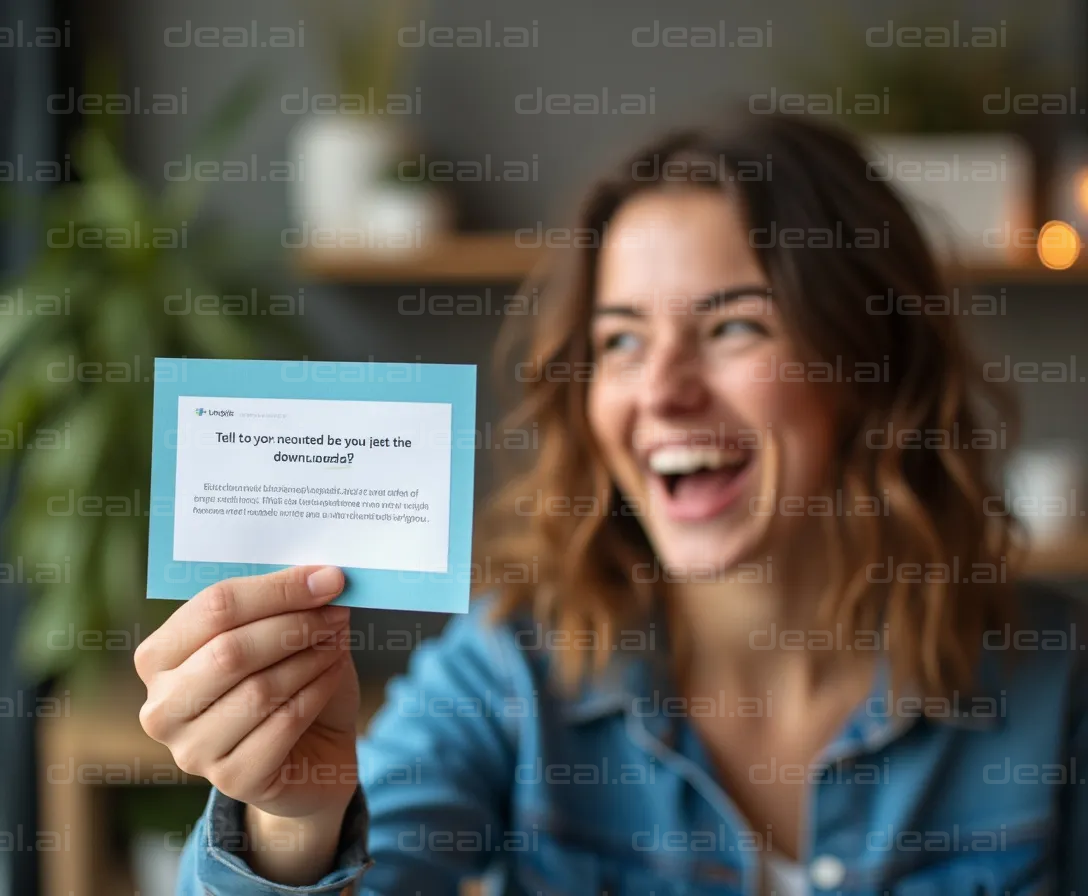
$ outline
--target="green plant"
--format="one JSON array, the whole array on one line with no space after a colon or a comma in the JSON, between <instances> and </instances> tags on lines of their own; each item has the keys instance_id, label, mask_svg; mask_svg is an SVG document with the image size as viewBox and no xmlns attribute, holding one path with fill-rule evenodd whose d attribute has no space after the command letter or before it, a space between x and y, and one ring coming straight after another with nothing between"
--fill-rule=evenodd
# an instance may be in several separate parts
<instances>
[{"instance_id":1,"label":"green plant","mask_svg":"<svg viewBox=\"0 0 1088 896\"><path fill-rule=\"evenodd\" d=\"M301 338L280 323L287 319L263 313L270 303L267 288L257 288L255 270L269 270L268 258L244 260L251 254L240 238L201 212L207 184L196 180L169 182L158 194L148 189L126 168L110 134L93 125L79 134L71 153L80 181L61 185L43 200L33 225L46 244L0 299L0 473L13 501L3 531L4 559L17 564L33 594L20 637L20 660L38 678L77 672L92 678L177 606L144 598L148 518L149 496L153 369L155 356L248 358L298 351ZM218 158L265 91L262 76L243 78L212 115L192 151L194 160ZM219 313L197 313L167 296L219 296ZM232 301L243 313L223 313Z\"/></svg>"},{"instance_id":2,"label":"green plant","mask_svg":"<svg viewBox=\"0 0 1088 896\"><path fill-rule=\"evenodd\" d=\"M318 0L305 6L306 12L317 19L324 41L329 47L339 90L353 96L372 97L376 107L383 107L401 72L399 66L403 63L404 53L399 34L400 29L409 24L416 11L416 0L386 0L362 5L341 0Z\"/></svg>"}]
</instances>

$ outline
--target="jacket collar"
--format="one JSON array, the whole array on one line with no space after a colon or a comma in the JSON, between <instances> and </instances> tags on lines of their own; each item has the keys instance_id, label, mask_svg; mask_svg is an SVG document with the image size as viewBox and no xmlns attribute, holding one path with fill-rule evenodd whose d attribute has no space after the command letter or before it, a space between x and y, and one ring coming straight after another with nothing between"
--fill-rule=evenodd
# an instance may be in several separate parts
<instances>
[{"instance_id":1,"label":"jacket collar","mask_svg":"<svg viewBox=\"0 0 1088 896\"><path fill-rule=\"evenodd\" d=\"M928 723L973 731L1001 730L1005 723L1004 673L995 654L983 651L979 664L976 686L971 693L955 693L949 698L924 698L918 689L906 689L895 696L890 693L890 664L882 657L868 697L857 706L827 751L842 754L876 750L902 735L924 716ZM667 741L675 735L675 723L685 713L670 710L668 699L677 695L668 661L668 634L663 613L655 612L652 623L643 630L655 636L641 639L643 647L637 650L617 649L604 671L586 683L577 695L562 701L561 716L568 725L582 725L619 713L639 717L649 730Z\"/></svg>"},{"instance_id":2,"label":"jacket collar","mask_svg":"<svg viewBox=\"0 0 1088 896\"><path fill-rule=\"evenodd\" d=\"M924 697L919 688L905 688L896 695L891 692L891 666L885 658L881 659L868 697L856 707L839 733L823 752L823 758L833 760L856 754L875 752L903 735L921 721L931 726L970 731L996 731L1004 727L1005 692L1002 688L1002 672L993 656L984 654L979 662L976 687L969 693L954 692L949 698Z\"/></svg>"}]
</instances>

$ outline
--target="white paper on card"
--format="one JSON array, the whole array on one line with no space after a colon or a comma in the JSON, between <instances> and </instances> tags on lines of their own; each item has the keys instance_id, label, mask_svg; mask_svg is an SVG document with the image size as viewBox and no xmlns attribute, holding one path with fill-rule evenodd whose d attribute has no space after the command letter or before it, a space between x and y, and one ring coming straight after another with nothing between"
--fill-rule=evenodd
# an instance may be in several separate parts
<instances>
[{"instance_id":1,"label":"white paper on card","mask_svg":"<svg viewBox=\"0 0 1088 896\"><path fill-rule=\"evenodd\" d=\"M178 396L178 417L173 560L287 565L325 564L366 569L447 572L449 542L452 406L447 403Z\"/></svg>"}]
</instances>

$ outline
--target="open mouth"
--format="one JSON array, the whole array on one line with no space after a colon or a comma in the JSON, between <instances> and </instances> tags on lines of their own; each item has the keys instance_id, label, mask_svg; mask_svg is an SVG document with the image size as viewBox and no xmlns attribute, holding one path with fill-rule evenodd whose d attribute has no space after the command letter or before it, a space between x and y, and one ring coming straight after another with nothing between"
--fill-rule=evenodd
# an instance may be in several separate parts
<instances>
[{"instance_id":1,"label":"open mouth","mask_svg":"<svg viewBox=\"0 0 1088 896\"><path fill-rule=\"evenodd\" d=\"M753 452L741 449L693 448L685 446L668 446L657 450L649 456L649 466L659 495L669 516L674 519L692 521L712 518L723 511L739 496L746 474L753 462Z\"/></svg>"}]
</instances>

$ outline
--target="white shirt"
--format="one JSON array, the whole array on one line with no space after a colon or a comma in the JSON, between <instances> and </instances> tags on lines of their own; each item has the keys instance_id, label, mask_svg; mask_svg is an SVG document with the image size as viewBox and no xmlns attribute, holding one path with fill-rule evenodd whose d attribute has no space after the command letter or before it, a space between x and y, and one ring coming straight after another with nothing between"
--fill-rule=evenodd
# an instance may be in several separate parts
<instances>
[{"instance_id":1,"label":"white shirt","mask_svg":"<svg viewBox=\"0 0 1088 896\"><path fill-rule=\"evenodd\" d=\"M762 864L763 876L761 891L762 896L810 896L809 876L807 867L791 860L781 853L773 849L766 853Z\"/></svg>"}]
</instances>

